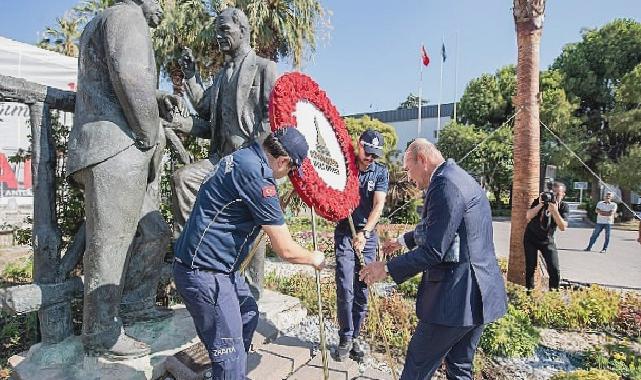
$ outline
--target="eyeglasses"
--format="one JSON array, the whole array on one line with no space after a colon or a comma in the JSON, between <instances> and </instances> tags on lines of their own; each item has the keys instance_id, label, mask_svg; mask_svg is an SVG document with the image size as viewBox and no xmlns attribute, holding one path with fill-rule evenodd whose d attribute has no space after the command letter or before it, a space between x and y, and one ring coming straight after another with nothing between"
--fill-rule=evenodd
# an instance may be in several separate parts
<instances>
[{"instance_id":1,"label":"eyeglasses","mask_svg":"<svg viewBox=\"0 0 641 380\"><path fill-rule=\"evenodd\" d=\"M369 153L364 151L363 152L366 157L371 157L375 159L376 159L379 157L375 154L373 153Z\"/></svg>"}]
</instances>

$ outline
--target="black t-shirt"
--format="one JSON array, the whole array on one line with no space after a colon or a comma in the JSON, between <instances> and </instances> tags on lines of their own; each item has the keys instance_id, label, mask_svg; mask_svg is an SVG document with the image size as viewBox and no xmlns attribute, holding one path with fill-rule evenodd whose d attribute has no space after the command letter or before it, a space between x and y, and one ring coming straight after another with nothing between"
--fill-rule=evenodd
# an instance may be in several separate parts
<instances>
[{"instance_id":1,"label":"black t-shirt","mask_svg":"<svg viewBox=\"0 0 641 380\"><path fill-rule=\"evenodd\" d=\"M530 240L537 242L546 242L552 240L557 227L556 222L550 213L544 206L533 219L531 219L526 228L525 237ZM561 201L559 207L559 212L562 218L567 221L567 217L569 212L569 208L566 202ZM530 208L533 208L539 204L539 198L535 199Z\"/></svg>"}]
</instances>

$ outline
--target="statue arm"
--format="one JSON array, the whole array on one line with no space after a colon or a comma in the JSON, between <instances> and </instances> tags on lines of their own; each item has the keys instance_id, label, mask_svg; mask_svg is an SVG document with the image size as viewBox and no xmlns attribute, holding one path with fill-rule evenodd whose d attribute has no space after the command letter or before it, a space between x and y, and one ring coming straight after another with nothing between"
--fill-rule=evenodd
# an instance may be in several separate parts
<instances>
[{"instance_id":1,"label":"statue arm","mask_svg":"<svg viewBox=\"0 0 641 380\"><path fill-rule=\"evenodd\" d=\"M104 28L106 58L110 79L129 126L133 131L136 137L136 145L141 148L151 148L157 143L160 120L158 107L156 101L156 73L149 30L144 18L136 16L117 15L105 21Z\"/></svg>"},{"instance_id":2,"label":"statue arm","mask_svg":"<svg viewBox=\"0 0 641 380\"><path fill-rule=\"evenodd\" d=\"M277 73L277 68L276 63L270 60L267 65L265 69L263 77L262 90L262 97L261 101L262 105L262 119L261 126L263 130L262 132L267 133L271 131L269 123L269 102L272 90L273 90L278 74Z\"/></svg>"},{"instance_id":3,"label":"statue arm","mask_svg":"<svg viewBox=\"0 0 641 380\"><path fill-rule=\"evenodd\" d=\"M210 89L205 90L201 80L199 74L195 74L195 75L185 80L185 86L187 95L190 101L199 114L204 116L204 118L208 118L209 111Z\"/></svg>"}]
</instances>

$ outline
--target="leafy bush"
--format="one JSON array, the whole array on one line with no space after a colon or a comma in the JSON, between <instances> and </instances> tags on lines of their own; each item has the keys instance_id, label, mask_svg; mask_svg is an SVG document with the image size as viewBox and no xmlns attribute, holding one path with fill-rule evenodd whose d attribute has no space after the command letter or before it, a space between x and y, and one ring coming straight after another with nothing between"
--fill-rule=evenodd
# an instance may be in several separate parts
<instances>
[{"instance_id":1,"label":"leafy bush","mask_svg":"<svg viewBox=\"0 0 641 380\"><path fill-rule=\"evenodd\" d=\"M618 344L608 345L603 348L598 347L584 353L583 360L583 367L593 369L609 370L621 376L626 380L641 380L641 356L639 356L626 344Z\"/></svg>"},{"instance_id":2,"label":"leafy bush","mask_svg":"<svg viewBox=\"0 0 641 380\"><path fill-rule=\"evenodd\" d=\"M539 342L539 332L533 327L529 317L525 312L517 309L513 306L509 304L507 314L499 320L488 325L484 331L480 341L480 346L486 354L493 356L510 357L528 357L533 354Z\"/></svg>"},{"instance_id":3,"label":"leafy bush","mask_svg":"<svg viewBox=\"0 0 641 380\"><path fill-rule=\"evenodd\" d=\"M592 369L588 371L584 370L580 370L564 373L558 373L553 376L550 380L619 380L620 376L617 374L609 371L596 369Z\"/></svg>"},{"instance_id":4,"label":"leafy bush","mask_svg":"<svg viewBox=\"0 0 641 380\"><path fill-rule=\"evenodd\" d=\"M617 317L621 299L619 294L594 285L586 289L554 291L548 292L535 291L528 295L525 289L518 285L508 284L507 288L509 301L518 309L530 315L532 322L537 326L561 329L584 329L588 328L599 329L610 327Z\"/></svg>"},{"instance_id":5,"label":"leafy bush","mask_svg":"<svg viewBox=\"0 0 641 380\"><path fill-rule=\"evenodd\" d=\"M417 297L418 290L422 277L422 273L409 279L398 286L398 291L408 297L415 298Z\"/></svg>"},{"instance_id":6,"label":"leafy bush","mask_svg":"<svg viewBox=\"0 0 641 380\"><path fill-rule=\"evenodd\" d=\"M638 295L630 293L628 294L622 299L615 322L614 328L617 332L625 335L631 338L636 339L641 338L641 297Z\"/></svg>"},{"instance_id":7,"label":"leafy bush","mask_svg":"<svg viewBox=\"0 0 641 380\"><path fill-rule=\"evenodd\" d=\"M32 281L33 266L33 259L30 255L29 257L23 260L8 263L3 270L1 276L3 280L9 283L17 284L21 284L28 283Z\"/></svg>"},{"instance_id":8,"label":"leafy bush","mask_svg":"<svg viewBox=\"0 0 641 380\"><path fill-rule=\"evenodd\" d=\"M621 300L620 295L616 292L607 290L598 286L594 285L585 290L571 292L570 305L569 309L571 316L576 322L579 328L604 328L609 326L616 318Z\"/></svg>"},{"instance_id":9,"label":"leafy bush","mask_svg":"<svg viewBox=\"0 0 641 380\"><path fill-rule=\"evenodd\" d=\"M36 342L37 326L37 312L18 315L10 315L4 312L0 311L0 349L0 371L7 365L7 361L9 357L27 349Z\"/></svg>"},{"instance_id":10,"label":"leafy bush","mask_svg":"<svg viewBox=\"0 0 641 380\"><path fill-rule=\"evenodd\" d=\"M368 317L365 323L365 334L372 345L382 351L384 350L384 344L383 335L384 333L393 354L404 355L418 321L415 311L414 304L403 297L400 293L395 292L385 297L376 297L375 303L378 308L378 316L372 312L373 308L371 294L370 292L370 303Z\"/></svg>"}]
</instances>

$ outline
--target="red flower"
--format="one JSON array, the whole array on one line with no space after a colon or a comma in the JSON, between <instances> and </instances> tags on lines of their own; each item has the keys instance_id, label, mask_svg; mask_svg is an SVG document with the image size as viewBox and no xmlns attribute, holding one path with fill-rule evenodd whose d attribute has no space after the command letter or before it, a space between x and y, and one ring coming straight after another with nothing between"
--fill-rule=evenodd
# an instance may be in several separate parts
<instances>
[{"instance_id":1,"label":"red flower","mask_svg":"<svg viewBox=\"0 0 641 380\"><path fill-rule=\"evenodd\" d=\"M358 170L356 166L353 146L345 125L338 112L325 93L312 78L301 73L294 72L285 74L278 79L271 94L269 104L269 119L272 132L286 125L297 125L294 113L298 101L306 101L312 104L323 113L333 128L342 153L345 159L347 180L343 192L329 187L316 171L308 157L302 163L303 177L299 176L298 172L294 172L290 177L297 193L306 204L313 207L319 215L331 221L339 221L349 216L358 205L359 199Z\"/></svg>"}]
</instances>

